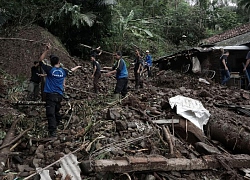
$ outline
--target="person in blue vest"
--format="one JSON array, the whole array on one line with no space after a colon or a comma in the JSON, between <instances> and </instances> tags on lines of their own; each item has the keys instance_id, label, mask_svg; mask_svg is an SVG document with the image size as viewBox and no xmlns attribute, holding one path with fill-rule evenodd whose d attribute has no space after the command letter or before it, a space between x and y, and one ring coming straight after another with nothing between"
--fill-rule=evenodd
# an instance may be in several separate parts
<instances>
[{"instance_id":1,"label":"person in blue vest","mask_svg":"<svg viewBox=\"0 0 250 180\"><path fill-rule=\"evenodd\" d=\"M69 72L67 69L61 67L59 58L58 57L54 55L50 55L49 57L51 66L46 64L43 60L45 60L45 58L48 52L51 48L51 44L47 44L45 50L40 57L39 62L40 65L43 69L47 75L46 78L45 84L44 91L46 95L46 115L48 122L48 126L49 136L52 137L56 137L57 126L58 126L62 118L59 112L61 107L61 102L63 98L64 87L65 79Z\"/></svg>"},{"instance_id":2,"label":"person in blue vest","mask_svg":"<svg viewBox=\"0 0 250 180\"><path fill-rule=\"evenodd\" d=\"M119 96L121 93L122 97L125 97L127 93L128 75L128 73L125 61L124 60L122 57L122 54L119 50L117 53L116 51L115 57L117 61L115 63L113 67L103 67L103 69L107 69L111 70L104 75L109 76L116 74L116 79L117 81L114 92L114 100L119 100Z\"/></svg>"},{"instance_id":3,"label":"person in blue vest","mask_svg":"<svg viewBox=\"0 0 250 180\"><path fill-rule=\"evenodd\" d=\"M149 50L146 50L145 64L145 68L146 68L148 73L148 77L151 77L151 73L152 61L152 57L149 53Z\"/></svg>"}]
</instances>

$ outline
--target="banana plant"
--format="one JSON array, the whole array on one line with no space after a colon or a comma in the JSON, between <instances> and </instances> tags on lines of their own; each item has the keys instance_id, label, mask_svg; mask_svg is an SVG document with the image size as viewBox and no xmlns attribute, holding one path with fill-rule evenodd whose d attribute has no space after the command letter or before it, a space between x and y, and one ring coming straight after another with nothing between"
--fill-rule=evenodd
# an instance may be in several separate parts
<instances>
[{"instance_id":1,"label":"banana plant","mask_svg":"<svg viewBox=\"0 0 250 180\"><path fill-rule=\"evenodd\" d=\"M119 45L119 49L125 44L123 43L127 43L126 41L133 39L135 37L138 39L136 40L143 39L152 38L153 36L153 34L147 29L143 27L148 23L147 21L142 19L136 20L134 20L134 12L135 11L131 10L127 17L124 17L119 9L114 9L116 16L114 16L113 22L115 22L113 26L113 33L114 33L116 38L115 39L119 41L117 42L115 42Z\"/></svg>"},{"instance_id":2,"label":"banana plant","mask_svg":"<svg viewBox=\"0 0 250 180\"><path fill-rule=\"evenodd\" d=\"M67 3L67 1L62 8L60 10L58 16L59 14L59 18L64 12L66 15L70 15L72 20L72 25L76 25L78 27L83 24L85 23L90 27L94 24L96 17L96 15L91 12L81 13L81 7L78 5L72 5L71 3Z\"/></svg>"}]
</instances>

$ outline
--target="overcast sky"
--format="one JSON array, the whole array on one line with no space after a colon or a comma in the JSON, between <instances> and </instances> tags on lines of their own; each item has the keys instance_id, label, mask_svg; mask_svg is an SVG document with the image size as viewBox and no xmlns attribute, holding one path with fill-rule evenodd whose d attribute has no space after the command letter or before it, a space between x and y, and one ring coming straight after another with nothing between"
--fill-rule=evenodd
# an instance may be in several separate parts
<instances>
[{"instance_id":1,"label":"overcast sky","mask_svg":"<svg viewBox=\"0 0 250 180\"><path fill-rule=\"evenodd\" d=\"M193 5L198 1L196 0L185 0L188 2L192 5ZM228 3L229 1L229 5L232 6L236 6L236 3L231 3L235 0L227 0ZM219 0L224 2L226 1L224 0ZM211 2L214 0L210 0Z\"/></svg>"}]
</instances>

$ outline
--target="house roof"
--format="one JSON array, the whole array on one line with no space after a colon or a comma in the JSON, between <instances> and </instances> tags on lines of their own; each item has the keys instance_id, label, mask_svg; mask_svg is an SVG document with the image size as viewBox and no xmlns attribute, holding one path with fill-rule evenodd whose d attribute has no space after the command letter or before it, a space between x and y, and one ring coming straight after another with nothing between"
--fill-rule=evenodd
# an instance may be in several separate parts
<instances>
[{"instance_id":1,"label":"house roof","mask_svg":"<svg viewBox=\"0 0 250 180\"><path fill-rule=\"evenodd\" d=\"M223 49L228 50L234 50L249 51L250 49L250 47L243 45L236 45L232 46L220 46L202 47L194 47L191 49L180 51L173 54L160 57L156 60L152 62L155 63L157 63L165 60L169 60L175 58L179 56L186 56L193 55L197 53L207 53L209 52Z\"/></svg>"},{"instance_id":2,"label":"house roof","mask_svg":"<svg viewBox=\"0 0 250 180\"><path fill-rule=\"evenodd\" d=\"M240 45L237 42L236 37L239 36L246 34L250 34L250 23L248 23L243 25L242 25L226 31L222 33L211 37L203 40L204 44L219 44L219 42L228 40L229 39L234 38L236 41L235 43L231 44L230 45ZM249 43L250 41L249 37L248 39L247 37L246 42L240 42L243 44ZM229 45L225 43L222 45Z\"/></svg>"}]
</instances>

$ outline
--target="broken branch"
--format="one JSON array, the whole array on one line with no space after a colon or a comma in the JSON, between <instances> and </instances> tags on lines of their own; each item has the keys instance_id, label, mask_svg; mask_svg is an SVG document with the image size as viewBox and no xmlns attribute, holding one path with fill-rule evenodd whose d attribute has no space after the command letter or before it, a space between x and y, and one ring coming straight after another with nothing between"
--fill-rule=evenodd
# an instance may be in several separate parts
<instances>
[{"instance_id":1,"label":"broken branch","mask_svg":"<svg viewBox=\"0 0 250 180\"><path fill-rule=\"evenodd\" d=\"M173 145L171 137L170 132L167 126L163 126L162 128L164 137L165 137L169 145L169 153L172 154L173 154Z\"/></svg>"}]
</instances>

